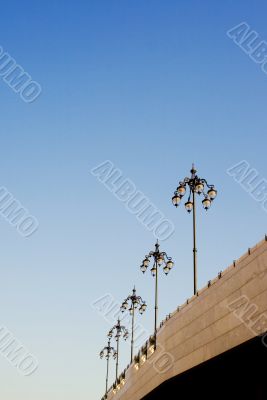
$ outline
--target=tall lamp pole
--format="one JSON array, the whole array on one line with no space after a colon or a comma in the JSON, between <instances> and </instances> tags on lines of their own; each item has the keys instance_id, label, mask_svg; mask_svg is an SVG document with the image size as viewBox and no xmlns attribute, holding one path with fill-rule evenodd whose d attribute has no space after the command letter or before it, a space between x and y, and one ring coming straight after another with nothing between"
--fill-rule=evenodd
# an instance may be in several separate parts
<instances>
[{"instance_id":1,"label":"tall lamp pole","mask_svg":"<svg viewBox=\"0 0 267 400\"><path fill-rule=\"evenodd\" d=\"M154 278L155 276L155 309L154 324L154 328L155 342L156 340L157 331L158 311L158 268L164 264L163 271L167 276L170 271L174 265L172 258L168 256L166 252L160 252L159 248L160 246L157 240L154 251L150 251L148 255L146 255L144 259L140 268L143 273L145 273L152 260L153 264L151 269L151 273ZM156 342L155 345L156 347Z\"/></svg>"},{"instance_id":2,"label":"tall lamp pole","mask_svg":"<svg viewBox=\"0 0 267 400\"><path fill-rule=\"evenodd\" d=\"M106 379L106 383L105 398L107 398L108 388L109 369L109 361L111 356L115 359L117 358L117 354L115 350L111 345L111 340L109 337L108 344L108 345L102 349L100 353L100 356L101 360L104 356L106 358L107 362Z\"/></svg>"},{"instance_id":3,"label":"tall lamp pole","mask_svg":"<svg viewBox=\"0 0 267 400\"><path fill-rule=\"evenodd\" d=\"M122 334L125 340L127 340L129 335L128 330L125 328L126 327L121 325L120 319L118 319L117 323L111 328L108 334L108 336L111 340L112 337L114 337L117 343L117 347L116 352L117 356L116 357L116 383L118 379L119 357L119 341Z\"/></svg>"},{"instance_id":4,"label":"tall lamp pole","mask_svg":"<svg viewBox=\"0 0 267 400\"><path fill-rule=\"evenodd\" d=\"M146 311L147 305L145 301L139 296L136 295L136 291L135 286L132 293L132 294L127 297L122 304L121 309L122 313L129 309L129 312L132 317L132 322L131 343L131 364L133 361L134 339L134 329L135 315L135 311L139 306L139 310L140 314L142 314Z\"/></svg>"},{"instance_id":5,"label":"tall lamp pole","mask_svg":"<svg viewBox=\"0 0 267 400\"><path fill-rule=\"evenodd\" d=\"M187 186L189 189L189 196L187 202L185 203L185 207L189 214L193 209L193 258L194 280L194 294L198 293L197 292L197 258L196 235L196 198L195 194L201 195L201 194L205 197L202 201L203 206L206 211L210 208L211 204L217 195L217 191L214 186L207 183L206 179L200 178L196 175L197 171L195 168L194 164L192 164L191 177L187 177L182 181L180 181L178 186L172 198L172 202L175 207L178 207L183 197L186 193ZM190 200L192 195L192 201Z\"/></svg>"}]
</instances>

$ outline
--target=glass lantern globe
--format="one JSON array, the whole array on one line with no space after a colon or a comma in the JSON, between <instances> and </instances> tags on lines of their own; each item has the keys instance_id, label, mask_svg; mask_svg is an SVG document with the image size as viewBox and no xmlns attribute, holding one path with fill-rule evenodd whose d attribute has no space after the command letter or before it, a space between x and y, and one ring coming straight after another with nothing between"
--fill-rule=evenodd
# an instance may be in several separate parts
<instances>
[{"instance_id":1,"label":"glass lantern globe","mask_svg":"<svg viewBox=\"0 0 267 400\"><path fill-rule=\"evenodd\" d=\"M146 272L147 266L146 267L143 263L140 267L141 270L144 274Z\"/></svg>"},{"instance_id":2,"label":"glass lantern globe","mask_svg":"<svg viewBox=\"0 0 267 400\"><path fill-rule=\"evenodd\" d=\"M181 185L177 188L177 191L180 196L184 196L185 192L186 194L186 190L185 186Z\"/></svg>"},{"instance_id":3,"label":"glass lantern globe","mask_svg":"<svg viewBox=\"0 0 267 400\"><path fill-rule=\"evenodd\" d=\"M157 259L158 265L161 265L164 261L164 256L161 254L159 254Z\"/></svg>"},{"instance_id":4,"label":"glass lantern globe","mask_svg":"<svg viewBox=\"0 0 267 400\"><path fill-rule=\"evenodd\" d=\"M146 311L147 305L146 303L143 303L141 307L144 313Z\"/></svg>"},{"instance_id":5,"label":"glass lantern globe","mask_svg":"<svg viewBox=\"0 0 267 400\"><path fill-rule=\"evenodd\" d=\"M129 306L127 301L126 300L123 304L123 307L126 309L128 309Z\"/></svg>"},{"instance_id":6,"label":"glass lantern globe","mask_svg":"<svg viewBox=\"0 0 267 400\"><path fill-rule=\"evenodd\" d=\"M168 260L167 265L167 266L169 269L170 270L173 268L174 264L172 260Z\"/></svg>"},{"instance_id":7,"label":"glass lantern globe","mask_svg":"<svg viewBox=\"0 0 267 400\"><path fill-rule=\"evenodd\" d=\"M167 276L170 270L168 266L167 267L167 263L163 269L164 272Z\"/></svg>"},{"instance_id":8,"label":"glass lantern globe","mask_svg":"<svg viewBox=\"0 0 267 400\"><path fill-rule=\"evenodd\" d=\"M211 190L210 188L208 192L207 192L211 200L214 200L217 195L217 190L215 188L211 188Z\"/></svg>"},{"instance_id":9,"label":"glass lantern globe","mask_svg":"<svg viewBox=\"0 0 267 400\"><path fill-rule=\"evenodd\" d=\"M210 208L211 204L211 201L207 196L202 202L204 209L207 210Z\"/></svg>"},{"instance_id":10,"label":"glass lantern globe","mask_svg":"<svg viewBox=\"0 0 267 400\"><path fill-rule=\"evenodd\" d=\"M151 273L154 278L156 274L156 268L154 265L152 269L151 268Z\"/></svg>"},{"instance_id":11,"label":"glass lantern globe","mask_svg":"<svg viewBox=\"0 0 267 400\"><path fill-rule=\"evenodd\" d=\"M185 203L185 207L188 213L189 211L189 214L192 210L193 208L193 203L190 201L189 201Z\"/></svg>"},{"instance_id":12,"label":"glass lantern globe","mask_svg":"<svg viewBox=\"0 0 267 400\"><path fill-rule=\"evenodd\" d=\"M150 262L149 258L146 257L143 262L143 265L147 267L148 267L148 266Z\"/></svg>"},{"instance_id":13,"label":"glass lantern globe","mask_svg":"<svg viewBox=\"0 0 267 400\"><path fill-rule=\"evenodd\" d=\"M181 201L181 197L177 194L175 194L172 198L172 202L175 207L178 207Z\"/></svg>"},{"instance_id":14,"label":"glass lantern globe","mask_svg":"<svg viewBox=\"0 0 267 400\"><path fill-rule=\"evenodd\" d=\"M204 188L204 186L202 182L198 182L196 186L196 191L199 195L200 194L203 192Z\"/></svg>"}]
</instances>

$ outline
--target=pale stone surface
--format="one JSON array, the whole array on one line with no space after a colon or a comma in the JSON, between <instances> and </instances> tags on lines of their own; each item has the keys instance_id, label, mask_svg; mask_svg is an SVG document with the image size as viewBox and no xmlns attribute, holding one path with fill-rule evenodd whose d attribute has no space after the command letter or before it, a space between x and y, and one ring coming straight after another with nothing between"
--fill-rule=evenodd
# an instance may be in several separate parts
<instances>
[{"instance_id":1,"label":"pale stone surface","mask_svg":"<svg viewBox=\"0 0 267 400\"><path fill-rule=\"evenodd\" d=\"M132 364L126 373L126 384L115 394L109 393L108 400L139 400L166 380L171 378L254 337L267 331L267 241L264 240L257 245L244 255L232 265L222 272L222 277L211 280L211 286L199 290L199 295L189 299L189 304L184 304L179 311L175 311L170 318L158 332L158 341L159 347L153 355L136 371ZM164 360L164 352L166 352L165 359L171 356L170 368L165 372L161 373L157 371L160 367L160 362ZM240 302L245 304L240 307Z\"/></svg>"}]
</instances>

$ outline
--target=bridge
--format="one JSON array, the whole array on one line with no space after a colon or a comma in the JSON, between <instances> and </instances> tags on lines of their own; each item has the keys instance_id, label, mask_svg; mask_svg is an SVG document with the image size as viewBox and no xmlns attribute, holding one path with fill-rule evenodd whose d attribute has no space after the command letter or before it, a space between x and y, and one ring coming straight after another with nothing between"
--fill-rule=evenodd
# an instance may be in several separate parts
<instances>
[{"instance_id":1,"label":"bridge","mask_svg":"<svg viewBox=\"0 0 267 400\"><path fill-rule=\"evenodd\" d=\"M121 377L120 383L108 392L107 400L152 400L181 397L185 394L190 397L195 395L201 398L214 399L267 399L267 384L265 371L267 359L267 236L259 243L212 280L194 296L167 317L158 330L157 343L156 349L152 338L144 345L135 359Z\"/></svg>"}]
</instances>

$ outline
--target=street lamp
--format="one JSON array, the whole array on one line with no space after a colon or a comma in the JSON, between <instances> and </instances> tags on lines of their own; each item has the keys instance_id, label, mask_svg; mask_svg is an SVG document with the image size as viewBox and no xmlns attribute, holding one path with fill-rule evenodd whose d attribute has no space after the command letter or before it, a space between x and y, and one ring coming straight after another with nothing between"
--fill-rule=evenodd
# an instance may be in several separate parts
<instances>
[{"instance_id":1,"label":"street lamp","mask_svg":"<svg viewBox=\"0 0 267 400\"><path fill-rule=\"evenodd\" d=\"M106 385L105 398L107 398L108 386L109 368L109 361L110 357L113 357L115 361L116 357L117 359L117 354L115 350L111 345L111 340L109 337L108 344L108 345L101 350L100 354L100 358L103 359L104 356L107 361L107 365L106 380Z\"/></svg>"},{"instance_id":2,"label":"street lamp","mask_svg":"<svg viewBox=\"0 0 267 400\"><path fill-rule=\"evenodd\" d=\"M170 271L174 265L172 258L167 256L168 255L164 252L160 252L159 247L160 247L158 241L155 245L155 250L150 252L149 254L145 256L145 259L144 259L140 268L143 273L145 273L147 269L150 264L151 260L153 261L153 265L151 269L151 273L154 278L155 276L155 321L154 325L155 341L156 339L157 330L158 308L158 267L163 266L163 271L167 276Z\"/></svg>"},{"instance_id":3,"label":"street lamp","mask_svg":"<svg viewBox=\"0 0 267 400\"><path fill-rule=\"evenodd\" d=\"M124 339L127 340L129 335L128 330L124 327L126 326L122 326L120 322L120 319L118 319L117 323L111 329L108 334L108 336L110 339L114 336L117 343L116 358L116 383L118 379L119 355L119 341L122 334Z\"/></svg>"},{"instance_id":4,"label":"street lamp","mask_svg":"<svg viewBox=\"0 0 267 400\"><path fill-rule=\"evenodd\" d=\"M145 301L139 296L136 295L136 290L134 286L133 293L126 298L122 304L121 309L122 312L125 312L127 309L132 317L132 331L131 336L132 334L131 343L131 364L133 360L134 337L134 325L135 311L139 306L139 310L140 314L142 314L146 311L147 305Z\"/></svg>"},{"instance_id":5,"label":"street lamp","mask_svg":"<svg viewBox=\"0 0 267 400\"><path fill-rule=\"evenodd\" d=\"M206 211L209 209L213 201L217 195L217 191L214 187L214 185L209 185L205 179L199 178L196 174L197 170L195 168L194 164L192 164L191 174L191 178L186 177L183 181L179 182L179 185L174 193L174 195L172 198L172 202L175 207L178 207L182 199L186 192L187 185L189 189L189 196L187 202L185 203L185 207L189 214L193 209L193 253L194 275L194 294L198 293L197 292L197 259L196 236L196 215L195 194L202 195L204 197L202 201L203 206Z\"/></svg>"}]
</instances>

